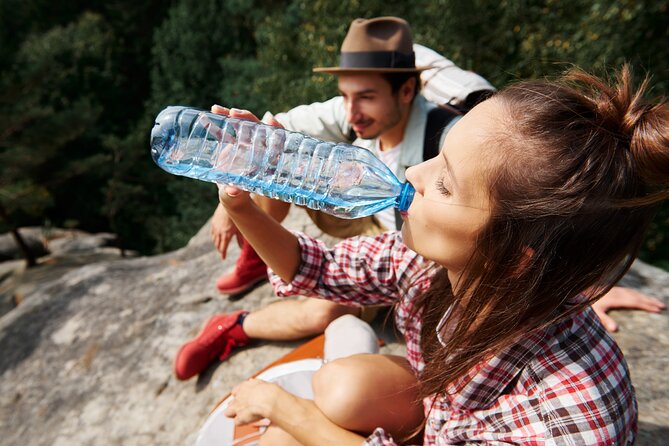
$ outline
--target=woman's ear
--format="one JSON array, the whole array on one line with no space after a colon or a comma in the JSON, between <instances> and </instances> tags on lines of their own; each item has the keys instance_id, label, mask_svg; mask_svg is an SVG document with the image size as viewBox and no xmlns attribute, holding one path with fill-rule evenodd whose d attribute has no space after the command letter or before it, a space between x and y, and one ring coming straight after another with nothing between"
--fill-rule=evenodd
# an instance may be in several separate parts
<instances>
[{"instance_id":1,"label":"woman's ear","mask_svg":"<svg viewBox=\"0 0 669 446\"><path fill-rule=\"evenodd\" d=\"M524 247L520 260L514 271L514 276L520 276L529 266L536 252L530 247Z\"/></svg>"}]
</instances>

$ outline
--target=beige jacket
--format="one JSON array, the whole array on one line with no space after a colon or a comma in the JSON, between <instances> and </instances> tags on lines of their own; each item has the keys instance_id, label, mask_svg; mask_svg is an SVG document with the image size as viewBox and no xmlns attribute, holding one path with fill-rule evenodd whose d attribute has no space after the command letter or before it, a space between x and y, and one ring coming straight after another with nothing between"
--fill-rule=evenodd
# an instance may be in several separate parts
<instances>
[{"instance_id":1,"label":"beige jacket","mask_svg":"<svg viewBox=\"0 0 669 446\"><path fill-rule=\"evenodd\" d=\"M344 101L340 95L324 102L298 106L285 113L276 114L275 118L287 129L307 134L313 137L327 141L338 142L349 142L348 137L351 127L347 122ZM422 162L425 131L428 111L437 106L419 94L413 102L400 150L401 150L399 166L395 173L401 181L405 181L405 169ZM358 138L352 144L369 149L378 156L376 152L376 139L367 140ZM456 122L457 118L448 125L447 130ZM442 133L442 141L446 132Z\"/></svg>"},{"instance_id":2,"label":"beige jacket","mask_svg":"<svg viewBox=\"0 0 669 446\"><path fill-rule=\"evenodd\" d=\"M285 113L275 115L276 120L289 130L300 132L325 141L350 143L348 136L352 130L347 121L343 97L339 96L324 102L298 106ZM399 165L395 173L400 181L405 181L405 171L408 167L421 163L423 159L424 138L428 112L437 105L426 100L422 95L418 95L413 102L403 140L400 145L400 156ZM320 212L307 209L310 217L319 228L328 234L342 238L365 234L373 234L396 228L384 228L375 217L368 217L352 220L345 220ZM357 138L351 144L368 149L378 156L376 139L368 140ZM441 136L443 142L444 136L457 119L451 121Z\"/></svg>"}]
</instances>

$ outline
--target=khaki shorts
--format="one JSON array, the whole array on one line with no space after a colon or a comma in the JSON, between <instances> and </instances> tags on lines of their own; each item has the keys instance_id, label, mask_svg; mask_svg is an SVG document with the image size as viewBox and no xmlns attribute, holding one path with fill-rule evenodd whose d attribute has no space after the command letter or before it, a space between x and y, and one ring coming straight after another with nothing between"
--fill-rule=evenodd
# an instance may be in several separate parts
<instances>
[{"instance_id":1,"label":"khaki shorts","mask_svg":"<svg viewBox=\"0 0 669 446\"><path fill-rule=\"evenodd\" d=\"M346 238L361 235L377 235L387 230L374 216L370 216L356 219L343 219L318 211L307 208L304 208L307 213L316 226L325 233L332 236L340 238ZM383 308L387 308L387 306L366 306L361 308L358 317L368 323L372 322Z\"/></svg>"},{"instance_id":2,"label":"khaki shorts","mask_svg":"<svg viewBox=\"0 0 669 446\"><path fill-rule=\"evenodd\" d=\"M346 238L361 235L375 235L383 232L386 230L376 217L371 216L355 219L343 219L318 211L313 210L308 208L304 208L307 213L316 226L324 232L329 235L340 238Z\"/></svg>"}]
</instances>

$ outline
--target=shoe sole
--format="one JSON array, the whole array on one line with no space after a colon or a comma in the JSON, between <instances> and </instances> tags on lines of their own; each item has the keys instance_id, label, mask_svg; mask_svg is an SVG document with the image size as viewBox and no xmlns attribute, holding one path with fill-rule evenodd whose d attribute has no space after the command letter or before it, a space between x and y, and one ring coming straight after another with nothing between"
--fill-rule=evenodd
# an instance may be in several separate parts
<instances>
[{"instance_id":1,"label":"shoe sole","mask_svg":"<svg viewBox=\"0 0 669 446\"><path fill-rule=\"evenodd\" d=\"M217 287L218 291L222 294L226 294L233 295L242 293L250 290L254 287L259 283L268 280L268 277L259 277L254 279L246 284L245 285L233 288L223 289Z\"/></svg>"}]
</instances>

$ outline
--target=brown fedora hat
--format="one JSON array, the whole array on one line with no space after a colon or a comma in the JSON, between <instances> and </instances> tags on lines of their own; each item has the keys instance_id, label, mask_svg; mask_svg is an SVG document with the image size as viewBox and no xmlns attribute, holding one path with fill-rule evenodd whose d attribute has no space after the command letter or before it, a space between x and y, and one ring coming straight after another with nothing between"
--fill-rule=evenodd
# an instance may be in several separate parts
<instances>
[{"instance_id":1,"label":"brown fedora hat","mask_svg":"<svg viewBox=\"0 0 669 446\"><path fill-rule=\"evenodd\" d=\"M340 63L339 67L315 67L312 71L335 74L340 74L350 72L417 72L432 68L432 66L416 67L412 35L409 25L405 20L395 17L381 17L370 19L356 19L352 22L341 46Z\"/></svg>"}]
</instances>

